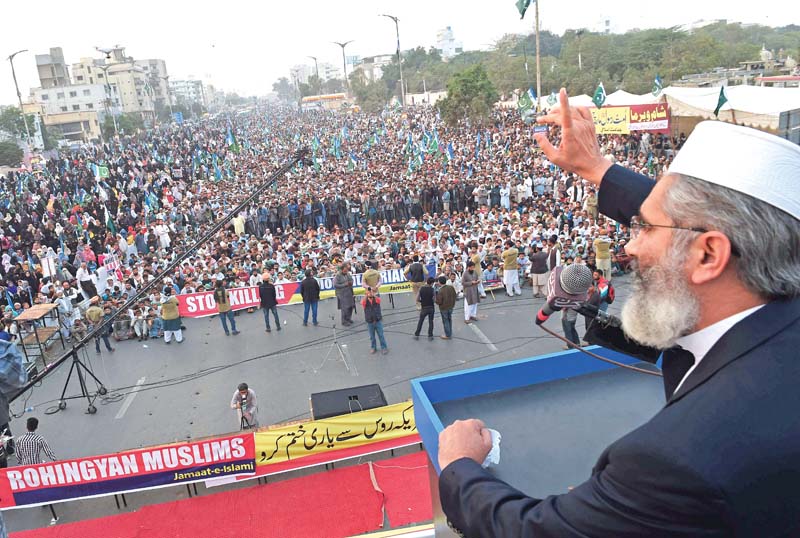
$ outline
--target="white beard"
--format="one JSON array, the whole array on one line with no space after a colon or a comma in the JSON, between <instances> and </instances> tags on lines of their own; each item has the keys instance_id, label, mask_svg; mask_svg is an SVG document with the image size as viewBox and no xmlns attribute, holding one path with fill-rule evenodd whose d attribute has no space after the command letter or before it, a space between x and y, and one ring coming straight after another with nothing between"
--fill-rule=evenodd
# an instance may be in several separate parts
<instances>
[{"instance_id":1,"label":"white beard","mask_svg":"<svg viewBox=\"0 0 800 538\"><path fill-rule=\"evenodd\" d=\"M673 246L654 266L641 270L635 260L631 296L624 304L621 315L623 329L628 337L643 345L661 349L673 347L678 338L692 332L700 316L700 308L699 301L691 291L682 270L686 260L686 252L679 252Z\"/></svg>"}]
</instances>

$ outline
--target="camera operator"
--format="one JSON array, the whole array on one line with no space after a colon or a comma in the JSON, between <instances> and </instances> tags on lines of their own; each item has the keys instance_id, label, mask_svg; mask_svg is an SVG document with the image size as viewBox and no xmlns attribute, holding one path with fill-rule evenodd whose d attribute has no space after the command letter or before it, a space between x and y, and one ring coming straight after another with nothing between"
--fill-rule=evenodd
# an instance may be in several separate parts
<instances>
[{"instance_id":1,"label":"camera operator","mask_svg":"<svg viewBox=\"0 0 800 538\"><path fill-rule=\"evenodd\" d=\"M240 425L242 429L258 427L257 414L257 402L256 393L248 387L247 383L240 383L236 392L234 392L231 402L231 408L236 409Z\"/></svg>"}]
</instances>

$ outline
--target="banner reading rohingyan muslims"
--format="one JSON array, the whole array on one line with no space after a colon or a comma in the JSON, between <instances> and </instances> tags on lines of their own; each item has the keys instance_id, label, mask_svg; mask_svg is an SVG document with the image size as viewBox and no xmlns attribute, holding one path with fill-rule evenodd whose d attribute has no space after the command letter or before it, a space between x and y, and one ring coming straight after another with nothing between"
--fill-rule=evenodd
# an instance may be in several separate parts
<instances>
[{"instance_id":1,"label":"banner reading rohingyan muslims","mask_svg":"<svg viewBox=\"0 0 800 538\"><path fill-rule=\"evenodd\" d=\"M247 433L195 442L174 444L99 456L95 456L12 468L0 469L0 509L37 505L55 502L115 494L205 480L217 477L254 474L256 470L253 433Z\"/></svg>"},{"instance_id":2,"label":"banner reading rohingyan muslims","mask_svg":"<svg viewBox=\"0 0 800 538\"><path fill-rule=\"evenodd\" d=\"M182 317L198 318L217 314L218 312L213 290L188 294L178 295L179 311ZM406 280L402 268L380 271L381 276L379 293L384 294L404 293L412 291L411 283ZM232 310L260 307L260 296L258 287L242 287L227 290ZM302 303L302 299L299 282L276 284L276 297L279 305ZM327 299L335 297L334 277L326 277L317 279L321 290L320 299ZM354 293L359 296L365 292L362 282L363 274L352 274L354 285ZM435 267L428 266L429 276L433 276Z\"/></svg>"}]
</instances>

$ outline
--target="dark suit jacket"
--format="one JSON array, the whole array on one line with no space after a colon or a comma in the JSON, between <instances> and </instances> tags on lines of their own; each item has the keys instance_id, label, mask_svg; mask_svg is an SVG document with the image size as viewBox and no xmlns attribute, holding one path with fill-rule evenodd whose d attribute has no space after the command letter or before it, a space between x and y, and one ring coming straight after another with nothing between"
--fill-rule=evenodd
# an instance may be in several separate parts
<instances>
[{"instance_id":1,"label":"dark suit jacket","mask_svg":"<svg viewBox=\"0 0 800 538\"><path fill-rule=\"evenodd\" d=\"M800 346L800 300L771 302L735 325L712 348L662 410L649 421L612 444L600 456L588 481L565 494L534 500L502 482L468 458L455 461L443 470L439 480L442 506L452 524L467 536L559 538L572 537L781 537L800 536L800 362L796 353ZM651 189L652 181L614 165L605 176L600 188L600 210L615 219L627 223Z\"/></svg>"},{"instance_id":2,"label":"dark suit jacket","mask_svg":"<svg viewBox=\"0 0 800 538\"><path fill-rule=\"evenodd\" d=\"M262 282L259 287L260 301L260 306L263 308L271 308L277 305L277 301L276 290L275 286L271 283L266 282Z\"/></svg>"}]
</instances>

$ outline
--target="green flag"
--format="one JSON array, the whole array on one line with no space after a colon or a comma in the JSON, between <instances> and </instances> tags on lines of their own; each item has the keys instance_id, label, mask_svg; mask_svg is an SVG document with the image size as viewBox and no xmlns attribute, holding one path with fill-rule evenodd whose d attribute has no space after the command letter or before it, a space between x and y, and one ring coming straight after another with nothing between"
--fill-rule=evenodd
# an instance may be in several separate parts
<instances>
[{"instance_id":1,"label":"green flag","mask_svg":"<svg viewBox=\"0 0 800 538\"><path fill-rule=\"evenodd\" d=\"M429 139L429 143L427 149L427 153L431 153L438 154L440 150L439 147L438 137L432 135Z\"/></svg>"},{"instance_id":2,"label":"green flag","mask_svg":"<svg viewBox=\"0 0 800 538\"><path fill-rule=\"evenodd\" d=\"M116 234L116 229L113 221L108 211L107 207L104 206L104 215L105 223L107 227L111 232L112 234Z\"/></svg>"},{"instance_id":3,"label":"green flag","mask_svg":"<svg viewBox=\"0 0 800 538\"><path fill-rule=\"evenodd\" d=\"M536 98L535 93L532 88L521 94L518 101L518 109L522 118L525 123L529 123L533 120L535 112L534 107L534 102Z\"/></svg>"},{"instance_id":4,"label":"green flag","mask_svg":"<svg viewBox=\"0 0 800 538\"><path fill-rule=\"evenodd\" d=\"M548 105L553 106L557 103L558 98L556 92L553 92L548 96L547 101Z\"/></svg>"},{"instance_id":5,"label":"green flag","mask_svg":"<svg viewBox=\"0 0 800 538\"><path fill-rule=\"evenodd\" d=\"M722 87L721 87L718 99L718 102L714 112L715 117L718 117L720 110L724 104L728 102L728 100L725 94L724 90L724 86Z\"/></svg>"},{"instance_id":6,"label":"green flag","mask_svg":"<svg viewBox=\"0 0 800 538\"><path fill-rule=\"evenodd\" d=\"M600 82L593 96L592 100L594 104L595 104L597 108L601 108L606 100L606 92L602 83Z\"/></svg>"},{"instance_id":7,"label":"green flag","mask_svg":"<svg viewBox=\"0 0 800 538\"><path fill-rule=\"evenodd\" d=\"M523 19L527 10L531 3L531 0L517 0L516 2L516 6L520 14L522 20Z\"/></svg>"},{"instance_id":8,"label":"green flag","mask_svg":"<svg viewBox=\"0 0 800 538\"><path fill-rule=\"evenodd\" d=\"M652 95L655 97L659 96L663 88L663 85L661 80L659 76L657 75L656 75L652 91Z\"/></svg>"}]
</instances>

